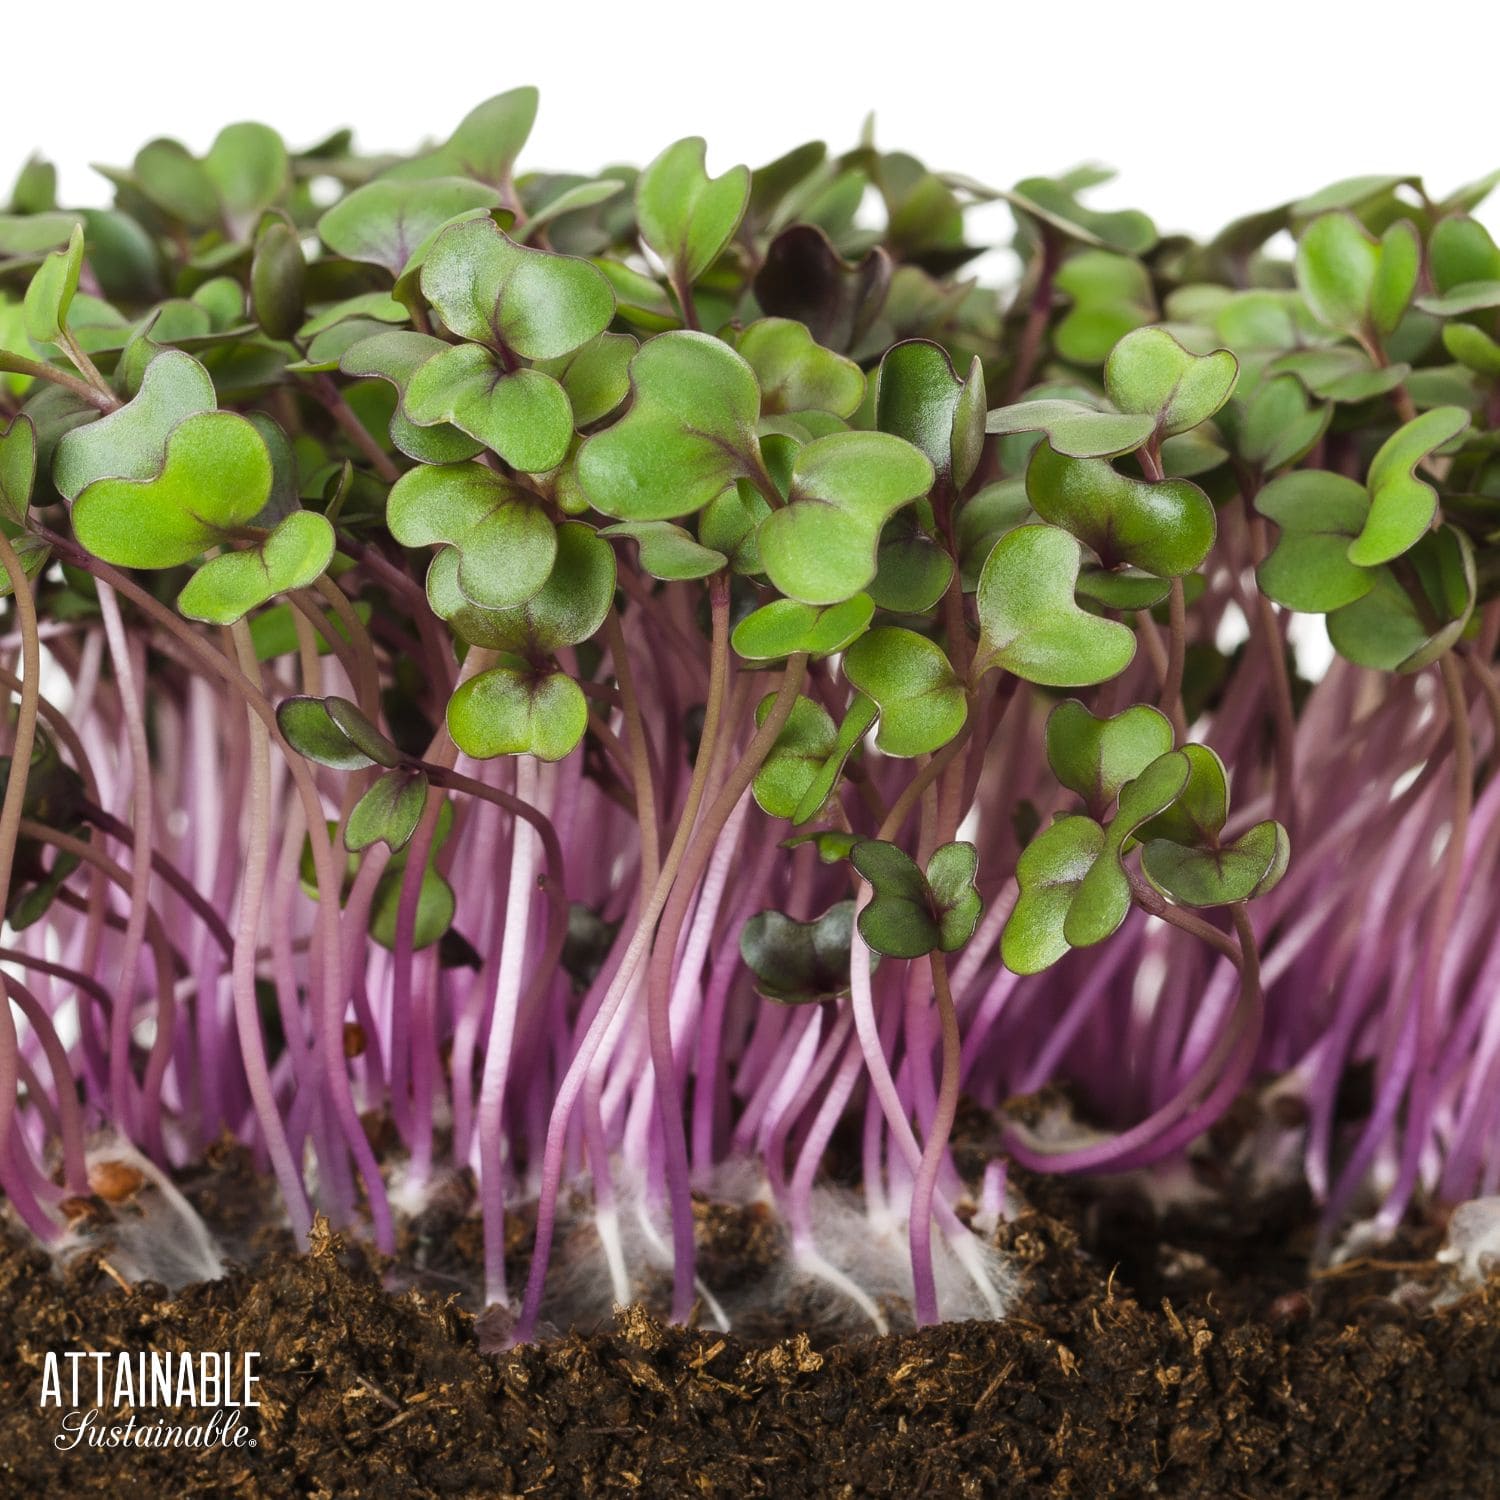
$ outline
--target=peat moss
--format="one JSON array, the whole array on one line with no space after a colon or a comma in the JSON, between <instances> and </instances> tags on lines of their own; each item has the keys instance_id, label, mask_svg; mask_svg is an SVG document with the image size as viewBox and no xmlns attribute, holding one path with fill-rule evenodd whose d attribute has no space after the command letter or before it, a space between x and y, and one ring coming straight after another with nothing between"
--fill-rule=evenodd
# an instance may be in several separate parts
<instances>
[{"instance_id":1,"label":"peat moss","mask_svg":"<svg viewBox=\"0 0 1500 1500\"><path fill-rule=\"evenodd\" d=\"M1500 1281L1438 1311L1388 1294L1430 1264L1432 1231L1417 1227L1396 1262L1363 1262L1334 1277L1305 1277L1306 1205L1294 1197L1241 1214L1155 1220L1119 1194L1017 1176L1034 1207L1000 1228L999 1238L1025 1271L1027 1292L1012 1318L818 1346L804 1332L762 1341L663 1327L638 1306L619 1313L612 1326L491 1357L480 1352L473 1319L453 1295L383 1289L393 1269L321 1228L311 1254L294 1254L244 1216L238 1223L253 1266L173 1295L146 1283L126 1291L92 1255L55 1278L46 1258L11 1235L0 1242L0 1495L337 1497L342 1500L515 1496L807 1497L1053 1495L1483 1497L1500 1494ZM253 1451L60 1453L50 1445L57 1417L37 1407L46 1350L258 1349L263 1381ZM769 1252L762 1217L705 1205L699 1222L722 1261L753 1273ZM230 1151L193 1185L196 1199L243 1215L244 1160Z\"/></svg>"}]
</instances>

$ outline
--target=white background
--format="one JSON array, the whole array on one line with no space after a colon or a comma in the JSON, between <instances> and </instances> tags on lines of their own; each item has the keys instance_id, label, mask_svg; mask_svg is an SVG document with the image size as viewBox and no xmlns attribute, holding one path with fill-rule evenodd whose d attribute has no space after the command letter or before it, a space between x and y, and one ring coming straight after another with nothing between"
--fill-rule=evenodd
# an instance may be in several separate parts
<instances>
[{"instance_id":1,"label":"white background","mask_svg":"<svg viewBox=\"0 0 1500 1500\"><path fill-rule=\"evenodd\" d=\"M403 150L447 133L473 103L522 82L542 88L542 112L522 166L594 170L612 161L643 162L680 135L706 135L713 172L742 160L756 166L806 138L825 138L836 151L853 143L866 111L877 110L879 143L1001 185L1094 159L1121 171L1095 203L1146 208L1163 228L1209 233L1229 218L1361 172L1422 172L1438 196L1500 164L1500 109L1494 86L1500 6L1447 0L1393 6L1380 0L1243 0L1236 6L1138 0L956 4L949 0L699 0L486 0L380 0L85 2L6 0L0 40L5 55L0 194L30 151L40 149L59 164L64 203L107 203L110 189L88 163L127 164L147 138L170 133L201 152L224 122L261 118L302 146L347 123L365 148ZM1003 209L974 234L1008 238Z\"/></svg>"}]
</instances>

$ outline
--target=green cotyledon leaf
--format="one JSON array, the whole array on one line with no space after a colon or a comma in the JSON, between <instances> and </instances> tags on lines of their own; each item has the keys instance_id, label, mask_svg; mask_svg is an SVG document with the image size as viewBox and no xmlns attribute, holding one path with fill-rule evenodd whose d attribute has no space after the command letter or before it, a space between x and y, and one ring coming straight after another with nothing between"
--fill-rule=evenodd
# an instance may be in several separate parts
<instances>
[{"instance_id":1,"label":"green cotyledon leaf","mask_svg":"<svg viewBox=\"0 0 1500 1500\"><path fill-rule=\"evenodd\" d=\"M425 807L429 790L429 782L426 773L408 768L399 768L383 774L360 798L351 810L345 826L344 841L346 849L353 853L361 852L377 842L385 842L393 852L402 849L414 835Z\"/></svg>"},{"instance_id":2,"label":"green cotyledon leaf","mask_svg":"<svg viewBox=\"0 0 1500 1500\"><path fill-rule=\"evenodd\" d=\"M1151 437L1156 425L1152 414L1104 411L1073 399L1041 399L1021 402L989 411L985 430L990 434L1044 433L1057 453L1079 458L1112 457L1136 450Z\"/></svg>"},{"instance_id":3,"label":"green cotyledon leaf","mask_svg":"<svg viewBox=\"0 0 1500 1500\"><path fill-rule=\"evenodd\" d=\"M1125 919L1131 904L1130 886L1122 862L1127 843L1144 823L1166 810L1180 794L1190 777L1190 762L1181 752L1173 751L1160 756L1121 788L1116 814L1108 826L1100 855L1080 881L1063 922L1063 936L1072 947L1092 946L1110 937Z\"/></svg>"},{"instance_id":4,"label":"green cotyledon leaf","mask_svg":"<svg viewBox=\"0 0 1500 1500\"><path fill-rule=\"evenodd\" d=\"M844 656L844 672L850 683L877 705L880 715L876 743L883 752L900 757L912 757L934 751L954 738L963 727L968 715L967 697L963 686L941 648L930 640L902 627L880 626L857 638Z\"/></svg>"},{"instance_id":5,"label":"green cotyledon leaf","mask_svg":"<svg viewBox=\"0 0 1500 1500\"><path fill-rule=\"evenodd\" d=\"M545 761L561 760L576 748L587 728L587 703L577 683L563 672L539 672L498 665L461 684L447 706L447 726L456 746L478 760L502 755L530 753Z\"/></svg>"},{"instance_id":6,"label":"green cotyledon leaf","mask_svg":"<svg viewBox=\"0 0 1500 1500\"><path fill-rule=\"evenodd\" d=\"M1317 469L1294 470L1265 485L1255 498L1255 508L1281 528L1277 542L1257 570L1258 585L1268 597L1287 608L1307 613L1328 613L1367 595L1374 582L1372 571L1349 560L1349 547L1362 531L1369 513L1369 498L1364 486L1345 476Z\"/></svg>"},{"instance_id":7,"label":"green cotyledon leaf","mask_svg":"<svg viewBox=\"0 0 1500 1500\"><path fill-rule=\"evenodd\" d=\"M1243 902L1267 893L1281 878L1290 858L1290 843L1285 829L1272 819L1256 824L1229 844L1207 848L1189 847L1164 839L1144 843L1141 856L1141 870L1152 887L1178 905L1203 908Z\"/></svg>"},{"instance_id":8,"label":"green cotyledon leaf","mask_svg":"<svg viewBox=\"0 0 1500 1500\"><path fill-rule=\"evenodd\" d=\"M872 898L858 916L859 933L870 948L888 957L916 958L936 950L953 952L969 941L983 908L974 880L978 862L977 849L967 841L944 844L934 852L925 872L895 844L870 839L853 846L850 857L856 869L872 887Z\"/></svg>"},{"instance_id":9,"label":"green cotyledon leaf","mask_svg":"<svg viewBox=\"0 0 1500 1500\"><path fill-rule=\"evenodd\" d=\"M1378 450L1366 474L1371 506L1361 531L1348 546L1349 561L1363 568L1389 561L1410 549L1431 527L1438 511L1438 495L1433 486L1417 476L1417 466L1438 448L1446 444L1469 426L1469 413L1457 406L1441 406L1426 412L1400 427Z\"/></svg>"},{"instance_id":10,"label":"green cotyledon leaf","mask_svg":"<svg viewBox=\"0 0 1500 1500\"><path fill-rule=\"evenodd\" d=\"M355 189L325 212L318 222L318 234L331 251L345 259L384 267L394 278L400 275L419 246L437 229L465 211L498 207L501 195L494 187L462 177L438 177L413 182L383 177Z\"/></svg>"},{"instance_id":11,"label":"green cotyledon leaf","mask_svg":"<svg viewBox=\"0 0 1500 1500\"><path fill-rule=\"evenodd\" d=\"M833 720L822 706L799 694L793 703L792 710L752 784L753 795L761 809L774 817L790 818L834 748L837 732ZM757 706L757 724L762 723L774 700L773 694Z\"/></svg>"},{"instance_id":12,"label":"green cotyledon leaf","mask_svg":"<svg viewBox=\"0 0 1500 1500\"><path fill-rule=\"evenodd\" d=\"M53 480L60 494L72 500L91 482L104 477L143 481L156 477L164 466L168 436L187 416L216 410L217 402L213 380L200 362L181 350L167 349L153 357L145 368L137 394L124 405L93 422L65 433L57 446L53 464Z\"/></svg>"},{"instance_id":13,"label":"green cotyledon leaf","mask_svg":"<svg viewBox=\"0 0 1500 1500\"><path fill-rule=\"evenodd\" d=\"M1151 481L1119 474L1107 460L1077 460L1058 454L1045 440L1036 447L1027 468L1026 485L1031 504L1041 518L1068 531L1089 547L1105 568L1132 567L1163 577L1179 577L1197 568L1207 556L1217 535L1214 507L1202 490L1186 479Z\"/></svg>"},{"instance_id":14,"label":"green cotyledon leaf","mask_svg":"<svg viewBox=\"0 0 1500 1500\"><path fill-rule=\"evenodd\" d=\"M387 524L396 540L411 548L446 542L459 551L456 583L468 599L488 609L507 609L524 603L545 585L556 558L557 540L554 525L535 496L477 462L442 466L422 466L406 472L391 490L387 506Z\"/></svg>"},{"instance_id":15,"label":"green cotyledon leaf","mask_svg":"<svg viewBox=\"0 0 1500 1500\"><path fill-rule=\"evenodd\" d=\"M662 334L644 344L629 363L634 402L622 420L585 440L576 457L577 477L591 505L604 514L623 521L672 520L701 510L740 478L764 480L757 430L761 398L752 367L724 343L706 334L680 331Z\"/></svg>"},{"instance_id":16,"label":"green cotyledon leaf","mask_svg":"<svg viewBox=\"0 0 1500 1500\"><path fill-rule=\"evenodd\" d=\"M985 433L985 390L981 362L975 357L965 380L956 375L946 350L930 340L910 339L895 345L884 354L877 374L876 421L880 430L906 439L925 454L938 474L950 478L956 489L966 485L977 467Z\"/></svg>"},{"instance_id":17,"label":"green cotyledon leaf","mask_svg":"<svg viewBox=\"0 0 1500 1500\"><path fill-rule=\"evenodd\" d=\"M817 344L805 325L785 318L764 318L750 324L736 340L738 351L754 369L762 392L762 410L769 415L821 409L847 419L858 409L865 393L865 376L854 362Z\"/></svg>"},{"instance_id":18,"label":"green cotyledon leaf","mask_svg":"<svg viewBox=\"0 0 1500 1500\"><path fill-rule=\"evenodd\" d=\"M320 698L298 695L283 700L276 709L278 726L287 743L303 756L329 768L343 771L360 770L377 764L389 768L401 764L401 756L393 743L353 704L339 697Z\"/></svg>"},{"instance_id":19,"label":"green cotyledon leaf","mask_svg":"<svg viewBox=\"0 0 1500 1500\"><path fill-rule=\"evenodd\" d=\"M1070 534L1053 526L1022 525L1000 537L981 571L977 595L981 635L976 662L983 668L997 665L1028 681L1047 686L1083 686L1109 679L1127 667L1135 654L1135 634L1124 625L1089 614L1079 608L1073 595L1082 559L1079 544Z\"/></svg>"},{"instance_id":20,"label":"green cotyledon leaf","mask_svg":"<svg viewBox=\"0 0 1500 1500\"><path fill-rule=\"evenodd\" d=\"M642 238L667 266L674 280L689 284L697 281L709 268L731 240L745 212L750 193L750 174L745 166L736 166L717 178L709 178L705 167L706 143L699 137L688 137L669 146L642 171L636 187L636 211Z\"/></svg>"},{"instance_id":21,"label":"green cotyledon leaf","mask_svg":"<svg viewBox=\"0 0 1500 1500\"><path fill-rule=\"evenodd\" d=\"M427 595L434 612L448 623L455 634L472 645L535 656L588 641L600 628L613 601L616 579L614 551L587 524L568 520L557 527L555 561L542 588L523 603L506 610L483 609L467 598L458 585L459 552L451 547L441 550L433 559L427 574Z\"/></svg>"},{"instance_id":22,"label":"green cotyledon leaf","mask_svg":"<svg viewBox=\"0 0 1500 1500\"><path fill-rule=\"evenodd\" d=\"M821 658L844 650L867 629L874 614L874 603L867 594L856 594L849 599L823 608L787 599L775 600L752 612L736 625L730 640L735 651L744 659L763 662L778 661L798 652Z\"/></svg>"},{"instance_id":23,"label":"green cotyledon leaf","mask_svg":"<svg viewBox=\"0 0 1500 1500\"><path fill-rule=\"evenodd\" d=\"M601 536L632 539L638 544L640 568L652 577L667 581L682 581L707 577L726 568L729 562L723 554L702 545L684 528L667 521L621 522L603 529Z\"/></svg>"},{"instance_id":24,"label":"green cotyledon leaf","mask_svg":"<svg viewBox=\"0 0 1500 1500\"><path fill-rule=\"evenodd\" d=\"M1405 219L1392 224L1377 241L1351 213L1336 210L1313 219L1298 240L1295 268L1298 288L1318 319L1331 328L1362 338L1387 336L1395 330L1415 291L1421 267L1421 243L1413 226Z\"/></svg>"},{"instance_id":25,"label":"green cotyledon leaf","mask_svg":"<svg viewBox=\"0 0 1500 1500\"><path fill-rule=\"evenodd\" d=\"M1083 798L1093 818L1104 820L1124 784L1138 776L1150 763L1173 748L1173 730L1167 717L1151 705L1135 704L1110 717L1097 718L1079 701L1071 698L1057 705L1048 717L1045 734L1047 759L1060 783Z\"/></svg>"},{"instance_id":26,"label":"green cotyledon leaf","mask_svg":"<svg viewBox=\"0 0 1500 1500\"><path fill-rule=\"evenodd\" d=\"M85 242L82 226L75 223L66 248L49 253L32 277L24 298L24 321L27 335L38 344L55 343L61 338L67 326L70 308L77 291L84 256Z\"/></svg>"},{"instance_id":27,"label":"green cotyledon leaf","mask_svg":"<svg viewBox=\"0 0 1500 1500\"><path fill-rule=\"evenodd\" d=\"M1007 968L1020 975L1039 974L1062 958L1072 948L1064 932L1067 918L1082 881L1104 853L1106 830L1092 818L1075 815L1062 817L1038 834L1020 855L1016 872L1019 895L1001 935L1001 957Z\"/></svg>"},{"instance_id":28,"label":"green cotyledon leaf","mask_svg":"<svg viewBox=\"0 0 1500 1500\"><path fill-rule=\"evenodd\" d=\"M1160 327L1145 327L1128 332L1111 351L1105 363L1105 389L1112 403L1121 413L1150 415L1156 437L1167 437L1193 429L1219 411L1233 394L1238 377L1238 361L1227 348L1199 356L1184 348L1170 332Z\"/></svg>"},{"instance_id":29,"label":"green cotyledon leaf","mask_svg":"<svg viewBox=\"0 0 1500 1500\"><path fill-rule=\"evenodd\" d=\"M123 567L166 568L189 562L259 514L271 493L273 474L271 454L252 422L234 413L213 411L187 416L168 435L163 466L156 477L145 480L99 478L83 487L72 508L73 529L79 543L101 560Z\"/></svg>"},{"instance_id":30,"label":"green cotyledon leaf","mask_svg":"<svg viewBox=\"0 0 1500 1500\"><path fill-rule=\"evenodd\" d=\"M17 529L26 525L36 472L37 443L35 427L29 417L20 415L0 425L0 519Z\"/></svg>"},{"instance_id":31,"label":"green cotyledon leaf","mask_svg":"<svg viewBox=\"0 0 1500 1500\"><path fill-rule=\"evenodd\" d=\"M282 519L266 538L249 548L227 552L203 565L178 596L177 607L188 618L221 625L231 624L280 593L308 586L324 573L333 556L335 541L333 529L325 517L317 512L296 511Z\"/></svg>"},{"instance_id":32,"label":"green cotyledon leaf","mask_svg":"<svg viewBox=\"0 0 1500 1500\"><path fill-rule=\"evenodd\" d=\"M485 444L514 468L527 473L544 473L564 462L573 434L573 415L567 396L557 380L537 369L506 370L493 351L476 343L448 346L420 365L409 378L401 406L409 421L420 428L446 424Z\"/></svg>"},{"instance_id":33,"label":"green cotyledon leaf","mask_svg":"<svg viewBox=\"0 0 1500 1500\"><path fill-rule=\"evenodd\" d=\"M887 520L904 505L928 492L935 475L931 464L918 449L901 439L886 433L842 432L817 439L799 448L791 472L787 504L762 520L758 534L759 557L772 583L787 597L817 606L838 603L866 589L876 576L880 533Z\"/></svg>"},{"instance_id":34,"label":"green cotyledon leaf","mask_svg":"<svg viewBox=\"0 0 1500 1500\"><path fill-rule=\"evenodd\" d=\"M420 272L421 290L448 328L458 336L526 359L545 360L566 356L588 344L607 328L615 313L615 296L603 274L587 260L516 244L488 217L465 220L445 228L427 253Z\"/></svg>"}]
</instances>

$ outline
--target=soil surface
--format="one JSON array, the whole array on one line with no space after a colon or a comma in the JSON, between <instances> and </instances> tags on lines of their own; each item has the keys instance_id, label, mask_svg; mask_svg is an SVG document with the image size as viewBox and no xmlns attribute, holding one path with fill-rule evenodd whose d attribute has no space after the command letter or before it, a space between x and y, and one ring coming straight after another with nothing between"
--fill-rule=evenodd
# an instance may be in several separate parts
<instances>
[{"instance_id":1,"label":"soil surface","mask_svg":"<svg viewBox=\"0 0 1500 1500\"><path fill-rule=\"evenodd\" d=\"M125 1279L107 1257L107 1209L98 1247L55 1274L49 1259L9 1230L0 1235L0 1497L320 1497L355 1500L530 1496L795 1497L1144 1496L1353 1496L1477 1500L1500 1495L1500 1279L1435 1307L1447 1273L1432 1258L1441 1226L1417 1225L1379 1255L1310 1276L1311 1206L1297 1192L1160 1215L1126 1187L1012 1175L1026 1206L995 1233L1024 1276L1020 1306L1007 1320L835 1341L803 1331L762 1338L667 1328L635 1305L601 1327L493 1356L480 1351L486 1331L430 1266L478 1245L456 1198L412 1227L402 1292L393 1267L319 1225L310 1254L297 1254L249 1208L262 1190L240 1151L226 1147L179 1185L247 1264L177 1292ZM38 1407L47 1350L259 1350L262 1406L247 1415L254 1448L58 1450L59 1411ZM706 1260L751 1278L771 1257L765 1215L704 1203L699 1224Z\"/></svg>"}]
</instances>

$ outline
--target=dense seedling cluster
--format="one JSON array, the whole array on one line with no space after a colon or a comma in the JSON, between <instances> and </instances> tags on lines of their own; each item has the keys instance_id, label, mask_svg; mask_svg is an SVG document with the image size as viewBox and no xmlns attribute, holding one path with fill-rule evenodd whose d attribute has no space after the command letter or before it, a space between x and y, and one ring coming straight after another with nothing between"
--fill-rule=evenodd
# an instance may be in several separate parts
<instances>
[{"instance_id":1,"label":"dense seedling cluster","mask_svg":"<svg viewBox=\"0 0 1500 1500\"><path fill-rule=\"evenodd\" d=\"M15 1214L54 1244L99 1176L101 1135L164 1166L194 1158L226 1129L256 1147L304 1236L316 1205L392 1248L399 1222L445 1174L473 1182L484 1221L487 1301L516 1307L516 1337L536 1331L561 1202L586 1192L618 1297L633 1290L620 1227L625 1197L672 1248L674 1317L695 1306L694 1192L714 1190L727 1163L754 1162L800 1265L882 1318L820 1231L812 1188L841 1125L873 1220L908 1226L914 1316L937 1318L935 1241L999 1308L947 1147L961 1091L984 1107L1065 1080L1076 1113L1014 1112L1005 1147L1030 1167L1124 1171L1178 1156L1255 1081L1273 1075L1280 1103L1248 1169L1300 1163L1335 1229L1355 1210L1394 1225L1417 1193L1457 1201L1500 1179L1500 949L1491 942L1500 850L1497 537L1500 533L1500 250L1472 214L1492 180L1435 200L1417 178L1360 178L1237 221L1208 243L1163 236L1144 214L1087 208L1094 171L993 190L865 142L839 157L817 144L712 178L697 138L596 177L516 170L537 103L525 88L481 104L443 145L412 158L356 156L347 133L297 152L265 125L229 126L202 158L161 139L115 170L113 209L59 209L49 166L28 165L0 222L0 494L8 712L0 870L6 905L0 1038L0 1182ZM1013 212L1020 284L1001 293L967 276L970 208L1003 200ZM535 1248L524 1290L506 1279L506 1212L535 1199ZM1295 617L1324 616L1336 659L1314 685L1296 672ZM1003 1175L991 1171L980 1209L1004 1211ZM1372 1081L1363 1108L1341 1086L1358 1071Z\"/></svg>"}]
</instances>

